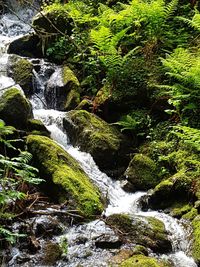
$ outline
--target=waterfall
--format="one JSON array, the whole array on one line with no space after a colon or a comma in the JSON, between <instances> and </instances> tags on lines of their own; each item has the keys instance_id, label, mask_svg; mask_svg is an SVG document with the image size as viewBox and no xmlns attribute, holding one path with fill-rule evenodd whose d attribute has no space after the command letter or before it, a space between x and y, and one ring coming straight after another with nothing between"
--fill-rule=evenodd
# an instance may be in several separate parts
<instances>
[{"instance_id":1,"label":"waterfall","mask_svg":"<svg viewBox=\"0 0 200 267\"><path fill-rule=\"evenodd\" d=\"M70 154L77 160L93 182L98 186L102 193L108 200L108 205L104 212L105 216L117 213L126 213L132 216L141 215L145 217L152 216L159 219L164 223L165 227L169 234L173 247L172 253L165 255L155 255L153 256L169 259L171 259L176 267L197 267L194 261L191 257L187 256L189 240L188 239L189 233L181 222L162 212L152 211L142 212L138 203L140 198L144 196L146 192L127 193L121 188L120 181L114 181L104 173L100 171L90 154L80 151L77 147L73 147L70 143L66 133L63 128L63 117L68 114L51 109L46 109L47 104L44 97L44 92L47 81L51 74L58 67L42 60L38 60L41 67L39 71L34 71L35 79L34 86L35 94L31 99L34 111L34 117L41 120L46 126L51 133L51 137L59 144ZM108 251L99 249L95 249L92 262L83 257L90 252L91 247L94 246L93 242L93 238L102 234L110 233L114 235L111 230L101 221L96 220L89 223L72 227L66 230L65 236L67 237L69 245L68 253L69 261L66 265L70 267L76 266L79 263L85 266L108 266L104 260L110 256ZM12 14L4 14L0 21L0 51L1 55L0 62L0 88L13 85L14 81L6 76L6 68L8 57L6 53L6 48L9 42L19 36L31 31L30 26L24 23ZM18 11L22 19L30 19L34 11L25 8ZM77 236L85 238L85 242L74 242ZM13 257L9 266L15 266L15 259L17 251ZM61 263L59 266L67 266ZM13 1L9 1L13 6Z\"/></svg>"}]
</instances>

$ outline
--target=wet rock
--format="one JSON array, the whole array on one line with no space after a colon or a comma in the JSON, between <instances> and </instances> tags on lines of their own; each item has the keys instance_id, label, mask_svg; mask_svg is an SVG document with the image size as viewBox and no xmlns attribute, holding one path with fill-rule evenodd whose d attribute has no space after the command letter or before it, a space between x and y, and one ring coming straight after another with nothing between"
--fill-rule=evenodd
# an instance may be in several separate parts
<instances>
[{"instance_id":1,"label":"wet rock","mask_svg":"<svg viewBox=\"0 0 200 267\"><path fill-rule=\"evenodd\" d=\"M13 87L13 88L8 89L0 98L0 116L6 123L6 124L14 126L18 129L22 129L26 128L28 119L30 119L33 117L31 105L29 101L25 97L22 92L18 89Z\"/></svg>"},{"instance_id":2,"label":"wet rock","mask_svg":"<svg viewBox=\"0 0 200 267\"><path fill-rule=\"evenodd\" d=\"M43 263L44 265L53 266L51 265L55 266L56 262L61 258L62 254L62 250L60 246L56 243L51 242L47 242L47 243L44 249Z\"/></svg>"},{"instance_id":3,"label":"wet rock","mask_svg":"<svg viewBox=\"0 0 200 267\"><path fill-rule=\"evenodd\" d=\"M108 225L110 225L117 234L121 236L122 239L131 241L132 242L149 248L156 252L162 253L171 251L172 247L167 235L164 225L161 221L157 219L152 217L134 216L134 218L124 214L115 214L108 217L107 220Z\"/></svg>"},{"instance_id":4,"label":"wet rock","mask_svg":"<svg viewBox=\"0 0 200 267\"><path fill-rule=\"evenodd\" d=\"M8 53L11 54L16 54L20 56L28 57L35 58L33 57L39 58L43 56L41 41L39 37L37 35L33 34L28 34L21 37L11 42L8 48Z\"/></svg>"},{"instance_id":5,"label":"wet rock","mask_svg":"<svg viewBox=\"0 0 200 267\"><path fill-rule=\"evenodd\" d=\"M95 246L98 248L107 249L117 249L121 247L122 243L121 239L120 241L119 238L120 237L113 235L105 235L107 234L103 235L97 238L95 242Z\"/></svg>"},{"instance_id":6,"label":"wet rock","mask_svg":"<svg viewBox=\"0 0 200 267\"><path fill-rule=\"evenodd\" d=\"M93 108L93 104L91 100L87 99L83 99L75 109L78 110L85 110L89 112L91 112Z\"/></svg>"},{"instance_id":7,"label":"wet rock","mask_svg":"<svg viewBox=\"0 0 200 267\"><path fill-rule=\"evenodd\" d=\"M62 148L49 138L43 136L29 135L27 139L28 150L33 154L35 166L39 169L41 177L46 181L43 185L43 189L54 201L62 203L66 201L69 207L77 210L85 217L91 217L92 215L101 214L103 207L100 194L97 188L90 182L89 178L79 165L79 163L74 159Z\"/></svg>"},{"instance_id":8,"label":"wet rock","mask_svg":"<svg viewBox=\"0 0 200 267\"><path fill-rule=\"evenodd\" d=\"M70 140L75 146L79 146L81 150L90 153L101 170L112 176L116 175L117 177L126 168L128 159L127 155L129 148L130 142L112 125L110 125L95 115L88 112L84 110L75 110L67 113L67 117L64 120L64 126L69 136Z\"/></svg>"},{"instance_id":9,"label":"wet rock","mask_svg":"<svg viewBox=\"0 0 200 267\"><path fill-rule=\"evenodd\" d=\"M35 119L29 119L27 122L27 128L29 132L30 130L31 134L41 135L44 135L48 137L50 137L50 133L43 123L39 120Z\"/></svg>"},{"instance_id":10,"label":"wet rock","mask_svg":"<svg viewBox=\"0 0 200 267\"><path fill-rule=\"evenodd\" d=\"M21 86L26 96L31 96L33 93L33 64L28 60L24 58L22 58L16 55L11 55L8 60L7 73L9 77L13 78L14 81Z\"/></svg>"},{"instance_id":11,"label":"wet rock","mask_svg":"<svg viewBox=\"0 0 200 267\"><path fill-rule=\"evenodd\" d=\"M132 186L132 191L143 190L147 190L155 186L159 181L158 173L156 163L155 165L154 161L145 155L141 154L136 154L131 161L127 169L124 174L124 175L130 183L127 185L126 183L126 188L127 186L130 192L131 188L131 184Z\"/></svg>"},{"instance_id":12,"label":"wet rock","mask_svg":"<svg viewBox=\"0 0 200 267\"><path fill-rule=\"evenodd\" d=\"M60 110L70 110L76 107L80 102L80 86L79 82L77 78L71 69L66 66L56 69L55 71L52 75L47 83L47 86L45 90L45 97L47 102L48 108L54 108Z\"/></svg>"},{"instance_id":13,"label":"wet rock","mask_svg":"<svg viewBox=\"0 0 200 267\"><path fill-rule=\"evenodd\" d=\"M43 237L49 237L61 234L64 230L62 226L58 220L57 219L50 216L43 216L39 218L36 218L35 222L33 226L33 227L36 237L42 236Z\"/></svg>"},{"instance_id":14,"label":"wet rock","mask_svg":"<svg viewBox=\"0 0 200 267\"><path fill-rule=\"evenodd\" d=\"M161 181L142 201L142 206L154 209L164 209L171 206L174 203L180 201L181 203L186 202L189 200L189 194L191 186L191 179L186 177L184 173L177 173L168 179Z\"/></svg>"}]
</instances>

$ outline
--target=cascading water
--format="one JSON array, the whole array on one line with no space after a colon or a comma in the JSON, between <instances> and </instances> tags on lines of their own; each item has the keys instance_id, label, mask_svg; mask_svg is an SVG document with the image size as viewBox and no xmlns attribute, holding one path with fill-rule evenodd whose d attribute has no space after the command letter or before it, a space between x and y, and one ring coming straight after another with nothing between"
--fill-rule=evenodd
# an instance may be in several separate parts
<instances>
[{"instance_id":1,"label":"cascading water","mask_svg":"<svg viewBox=\"0 0 200 267\"><path fill-rule=\"evenodd\" d=\"M142 212L139 206L139 199L146 194L145 192L127 193L121 187L119 181L114 181L105 174L100 171L91 156L87 153L82 152L76 147L74 147L70 144L66 134L63 129L63 117L68 114L54 110L45 109L47 105L44 96L44 91L47 80L51 73L56 67L42 60L38 60L40 68L38 72L34 70L35 80L35 94L31 100L33 106L35 118L40 119L46 126L51 133L51 137L79 162L84 170L101 191L108 200L108 206L104 212L105 217L115 213L126 213L132 216L141 215L145 217L152 216L162 220L168 232L173 246L173 253L166 255L153 255L173 260L175 267L196 267L194 260L187 256L189 245L188 237L189 233L182 223L166 214L155 211ZM96 248L91 258L89 255L92 247L94 247L94 239L103 234L107 234L115 236L114 232L100 220L96 220L87 224L72 227L65 233L64 237L67 237L69 246L68 251L68 261L67 266L72 267L82 263L85 266L108 266L105 260L111 256L110 252ZM0 52L1 56L0 63L0 88L8 87L15 83L11 78L6 77L6 68L8 57L6 53L6 45L17 36L23 35L31 30L31 28L19 20L12 14L7 14L2 16L0 23ZM26 19L27 14L30 19L34 11L20 10L20 16ZM11 262L9 266L15 266L15 261L16 253ZM66 264L61 263L56 266L66 266ZM84 242L79 241L81 238L85 240ZM63 237L58 237L59 240Z\"/></svg>"}]
</instances>

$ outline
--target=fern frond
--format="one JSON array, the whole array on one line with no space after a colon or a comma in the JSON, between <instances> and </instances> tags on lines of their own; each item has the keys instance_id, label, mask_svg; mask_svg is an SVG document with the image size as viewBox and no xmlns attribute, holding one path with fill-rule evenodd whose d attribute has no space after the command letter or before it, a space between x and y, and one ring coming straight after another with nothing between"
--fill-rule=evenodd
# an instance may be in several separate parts
<instances>
[{"instance_id":1,"label":"fern frond","mask_svg":"<svg viewBox=\"0 0 200 267\"><path fill-rule=\"evenodd\" d=\"M163 11L164 15L164 17L165 21L171 17L175 12L178 6L179 0L173 0L166 6L165 7Z\"/></svg>"}]
</instances>

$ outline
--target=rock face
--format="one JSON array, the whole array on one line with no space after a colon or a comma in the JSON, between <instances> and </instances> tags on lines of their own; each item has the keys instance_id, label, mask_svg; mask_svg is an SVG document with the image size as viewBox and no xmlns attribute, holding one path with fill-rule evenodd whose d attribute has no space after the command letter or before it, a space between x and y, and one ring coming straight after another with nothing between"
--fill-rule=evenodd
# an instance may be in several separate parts
<instances>
[{"instance_id":1,"label":"rock face","mask_svg":"<svg viewBox=\"0 0 200 267\"><path fill-rule=\"evenodd\" d=\"M13 78L15 82L21 86L24 92L27 96L30 96L33 92L33 64L26 59L15 55L13 55L9 57L8 65L7 69L7 73L9 77Z\"/></svg>"},{"instance_id":2,"label":"rock face","mask_svg":"<svg viewBox=\"0 0 200 267\"><path fill-rule=\"evenodd\" d=\"M79 165L77 161L73 158L51 139L43 136L29 135L27 139L27 143L29 151L33 154L36 167L39 169L41 177L46 180L43 190L52 198L56 201L62 203L68 201L69 206L79 210L83 216L88 217L98 214L102 213L103 206L100 199L100 194L96 187L89 181L89 178Z\"/></svg>"},{"instance_id":3,"label":"rock face","mask_svg":"<svg viewBox=\"0 0 200 267\"><path fill-rule=\"evenodd\" d=\"M85 151L90 153L101 170L112 176L119 174L122 171L123 167L127 165L127 156L128 148L127 150L128 142L124 137L114 126L110 125L95 115L88 112L84 110L75 110L67 113L67 118L64 119L64 126L66 130L73 145L79 146L82 151ZM113 172L116 170L116 173Z\"/></svg>"},{"instance_id":4,"label":"rock face","mask_svg":"<svg viewBox=\"0 0 200 267\"><path fill-rule=\"evenodd\" d=\"M25 97L19 89L15 88L9 88L0 98L0 118L4 120L6 124L14 126L18 129L19 128L26 128L27 123L28 119L30 119L33 117L32 112L32 108L30 103Z\"/></svg>"},{"instance_id":5,"label":"rock face","mask_svg":"<svg viewBox=\"0 0 200 267\"><path fill-rule=\"evenodd\" d=\"M125 214L115 214L107 217L107 224L114 228L112 229L118 234L120 233L122 236L134 243L147 247L151 249L155 252L163 253L171 251L172 247L167 235L164 225L161 221L155 218L151 217L135 216L132 218Z\"/></svg>"},{"instance_id":6,"label":"rock face","mask_svg":"<svg viewBox=\"0 0 200 267\"><path fill-rule=\"evenodd\" d=\"M40 39L36 34L27 34L29 35L24 35L24 36L17 39L10 43L8 50L8 53L11 54L16 54L20 56L30 57L34 58L35 57L39 58L43 56L41 40Z\"/></svg>"},{"instance_id":7,"label":"rock face","mask_svg":"<svg viewBox=\"0 0 200 267\"><path fill-rule=\"evenodd\" d=\"M66 66L58 68L54 73L53 73L48 82L45 91L45 97L47 101L49 109L50 108L54 108L60 110L69 110L75 108L80 102L80 85L78 79L70 68Z\"/></svg>"},{"instance_id":8,"label":"rock face","mask_svg":"<svg viewBox=\"0 0 200 267\"><path fill-rule=\"evenodd\" d=\"M131 161L124 175L128 180L131 183L130 188L131 186L133 191L142 190L147 190L155 186L159 181L157 169L157 167L153 160L146 156L142 154L136 154Z\"/></svg>"}]
</instances>

